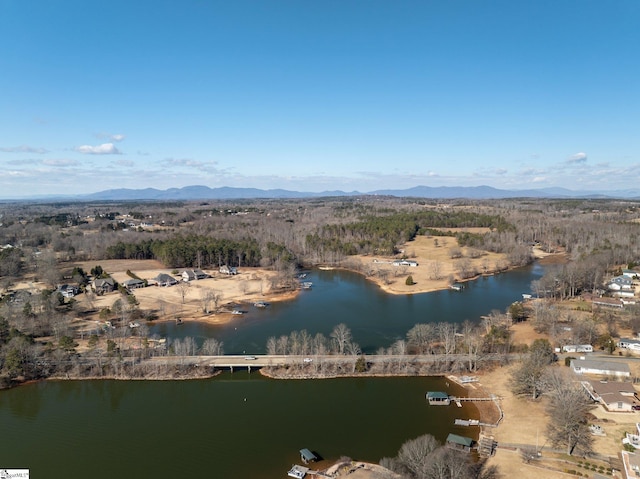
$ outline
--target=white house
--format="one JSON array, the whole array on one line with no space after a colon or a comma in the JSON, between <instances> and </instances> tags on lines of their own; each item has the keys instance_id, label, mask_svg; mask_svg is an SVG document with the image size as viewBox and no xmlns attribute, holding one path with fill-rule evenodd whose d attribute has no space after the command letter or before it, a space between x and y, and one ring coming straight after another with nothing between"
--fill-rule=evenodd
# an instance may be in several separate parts
<instances>
[{"instance_id":1,"label":"white house","mask_svg":"<svg viewBox=\"0 0 640 479\"><path fill-rule=\"evenodd\" d=\"M614 296L622 298L634 298L635 296L635 291L634 289L626 290L628 289L624 289L622 290L616 291L612 293Z\"/></svg>"},{"instance_id":2,"label":"white house","mask_svg":"<svg viewBox=\"0 0 640 479\"><path fill-rule=\"evenodd\" d=\"M395 266L404 266L417 267L418 265L419 264L415 261L409 260L397 260L392 263L394 267Z\"/></svg>"},{"instance_id":3,"label":"white house","mask_svg":"<svg viewBox=\"0 0 640 479\"><path fill-rule=\"evenodd\" d=\"M577 352L575 353L589 352L587 353L593 352L593 346L589 344L586 344L582 345L566 345L562 347L562 351L565 352L572 352L570 353Z\"/></svg>"},{"instance_id":4,"label":"white house","mask_svg":"<svg viewBox=\"0 0 640 479\"><path fill-rule=\"evenodd\" d=\"M79 288L77 286L65 284L63 285L58 286L57 291L57 292L61 293L63 297L69 298L73 298L79 292Z\"/></svg>"},{"instance_id":5,"label":"white house","mask_svg":"<svg viewBox=\"0 0 640 479\"><path fill-rule=\"evenodd\" d=\"M631 373L628 364L620 362L607 361L601 360L573 359L570 364L571 369L577 374L588 374L618 377L630 377Z\"/></svg>"},{"instance_id":6,"label":"white house","mask_svg":"<svg viewBox=\"0 0 640 479\"><path fill-rule=\"evenodd\" d=\"M231 275L235 275L237 274L237 270L235 267L231 267L227 265L224 265L219 268L219 272L223 274Z\"/></svg>"},{"instance_id":7,"label":"white house","mask_svg":"<svg viewBox=\"0 0 640 479\"><path fill-rule=\"evenodd\" d=\"M622 275L611 279L607 286L609 290L616 291L624 290L628 290L632 289L632 279L626 276Z\"/></svg>"},{"instance_id":8,"label":"white house","mask_svg":"<svg viewBox=\"0 0 640 479\"><path fill-rule=\"evenodd\" d=\"M622 271L622 275L629 278L633 279L636 278L640 278L640 271L638 271L630 269L623 269Z\"/></svg>"},{"instance_id":9,"label":"white house","mask_svg":"<svg viewBox=\"0 0 640 479\"><path fill-rule=\"evenodd\" d=\"M187 282L196 280L196 277L193 271L194 270L184 270L181 275L184 282Z\"/></svg>"},{"instance_id":10,"label":"white house","mask_svg":"<svg viewBox=\"0 0 640 479\"><path fill-rule=\"evenodd\" d=\"M617 347L624 349L628 349L634 351L640 351L640 339L621 338L618 343Z\"/></svg>"}]
</instances>

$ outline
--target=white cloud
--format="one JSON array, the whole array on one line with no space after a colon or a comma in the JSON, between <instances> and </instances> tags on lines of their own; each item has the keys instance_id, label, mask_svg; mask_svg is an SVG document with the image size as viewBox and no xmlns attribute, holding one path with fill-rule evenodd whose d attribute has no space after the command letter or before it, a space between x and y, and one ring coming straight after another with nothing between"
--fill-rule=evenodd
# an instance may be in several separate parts
<instances>
[{"instance_id":1,"label":"white cloud","mask_svg":"<svg viewBox=\"0 0 640 479\"><path fill-rule=\"evenodd\" d=\"M99 145L95 146L87 145L82 145L73 149L76 151L85 154L95 154L99 155L112 154L121 154L121 152L117 149L113 143L106 143Z\"/></svg>"},{"instance_id":2,"label":"white cloud","mask_svg":"<svg viewBox=\"0 0 640 479\"><path fill-rule=\"evenodd\" d=\"M172 167L193 168L198 170L202 172L213 173L220 173L223 171L216 168L217 162L215 161L201 161L185 158L166 158L163 162L164 166L169 168Z\"/></svg>"},{"instance_id":3,"label":"white cloud","mask_svg":"<svg viewBox=\"0 0 640 479\"><path fill-rule=\"evenodd\" d=\"M69 166L75 166L79 164L76 160L66 159L47 159L42 161L43 166L44 165L51 166L60 166L64 167Z\"/></svg>"},{"instance_id":4,"label":"white cloud","mask_svg":"<svg viewBox=\"0 0 640 479\"><path fill-rule=\"evenodd\" d=\"M36 153L41 154L48 153L48 150L43 148L27 146L28 145L22 145L15 147L0 147L0 152L21 153Z\"/></svg>"},{"instance_id":5,"label":"white cloud","mask_svg":"<svg viewBox=\"0 0 640 479\"><path fill-rule=\"evenodd\" d=\"M566 159L566 163L573 164L585 163L587 160L587 154L583 152L580 152L573 155L572 155Z\"/></svg>"},{"instance_id":6,"label":"white cloud","mask_svg":"<svg viewBox=\"0 0 640 479\"><path fill-rule=\"evenodd\" d=\"M97 133L94 135L98 138L103 139L107 139L112 142L119 142L123 141L126 137L126 135L122 134L114 134L102 132L101 133Z\"/></svg>"}]
</instances>

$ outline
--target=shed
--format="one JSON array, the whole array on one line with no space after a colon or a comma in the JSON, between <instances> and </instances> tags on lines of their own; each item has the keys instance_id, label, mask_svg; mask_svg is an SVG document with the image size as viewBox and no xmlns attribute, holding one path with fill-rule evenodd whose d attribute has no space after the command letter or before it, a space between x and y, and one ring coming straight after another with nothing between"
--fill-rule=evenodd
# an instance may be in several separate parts
<instances>
[{"instance_id":1,"label":"shed","mask_svg":"<svg viewBox=\"0 0 640 479\"><path fill-rule=\"evenodd\" d=\"M300 450L301 460L306 464L310 462L316 461L319 459L318 458L313 452L306 448L304 448Z\"/></svg>"},{"instance_id":2,"label":"shed","mask_svg":"<svg viewBox=\"0 0 640 479\"><path fill-rule=\"evenodd\" d=\"M470 451L474 442L472 438L470 438L450 433L446 440L447 447L448 446L468 452Z\"/></svg>"}]
</instances>

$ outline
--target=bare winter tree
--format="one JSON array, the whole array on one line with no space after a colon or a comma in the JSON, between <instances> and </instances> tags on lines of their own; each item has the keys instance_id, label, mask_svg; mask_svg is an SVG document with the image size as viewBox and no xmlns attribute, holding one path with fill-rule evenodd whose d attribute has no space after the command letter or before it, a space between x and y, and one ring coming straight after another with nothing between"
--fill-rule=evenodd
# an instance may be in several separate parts
<instances>
[{"instance_id":1,"label":"bare winter tree","mask_svg":"<svg viewBox=\"0 0 640 479\"><path fill-rule=\"evenodd\" d=\"M346 347L352 338L350 329L343 323L336 325L330 335L334 344L336 352L341 355L345 353Z\"/></svg>"},{"instance_id":2,"label":"bare winter tree","mask_svg":"<svg viewBox=\"0 0 640 479\"><path fill-rule=\"evenodd\" d=\"M223 347L223 342L218 340L214 338L208 338L204 340L204 341L202 346L200 350L201 354L205 355L218 356L224 354Z\"/></svg>"},{"instance_id":3,"label":"bare winter tree","mask_svg":"<svg viewBox=\"0 0 640 479\"><path fill-rule=\"evenodd\" d=\"M278 354L278 346L277 339L273 336L268 338L266 346L266 350L268 355L274 355Z\"/></svg>"},{"instance_id":4,"label":"bare winter tree","mask_svg":"<svg viewBox=\"0 0 640 479\"><path fill-rule=\"evenodd\" d=\"M545 390L547 386L547 369L554 359L554 355L553 350L548 340L544 339L536 339L525 356L520 364L513 370L511 378L511 388L514 393L518 395L528 395L533 399L537 399Z\"/></svg>"},{"instance_id":5,"label":"bare winter tree","mask_svg":"<svg viewBox=\"0 0 640 479\"><path fill-rule=\"evenodd\" d=\"M190 290L190 283L185 281L180 281L176 286L181 297L182 304L186 303L185 302L185 299L188 294Z\"/></svg>"},{"instance_id":6,"label":"bare winter tree","mask_svg":"<svg viewBox=\"0 0 640 479\"><path fill-rule=\"evenodd\" d=\"M427 457L437 449L440 445L436 439L429 434L427 434L405 442L401 447L398 453L397 459L402 466L409 473L411 477L420 478L426 477L429 466Z\"/></svg>"},{"instance_id":7,"label":"bare winter tree","mask_svg":"<svg viewBox=\"0 0 640 479\"><path fill-rule=\"evenodd\" d=\"M412 350L419 354L427 354L432 352L432 343L436 340L437 336L435 325L431 323L425 324L417 324L410 329L407 334L407 338L409 346Z\"/></svg>"},{"instance_id":8,"label":"bare winter tree","mask_svg":"<svg viewBox=\"0 0 640 479\"><path fill-rule=\"evenodd\" d=\"M567 454L571 455L576 452L584 456L592 452L593 439L588 427L588 411L593 407L581 385L571 381L563 374L555 371L548 379L551 390L548 408L549 420L547 428L547 435L555 447L565 447Z\"/></svg>"},{"instance_id":9,"label":"bare winter tree","mask_svg":"<svg viewBox=\"0 0 640 479\"><path fill-rule=\"evenodd\" d=\"M435 261L431 261L428 263L429 273L430 279L437 280L443 279L442 278L442 266L440 262L433 260Z\"/></svg>"}]
</instances>

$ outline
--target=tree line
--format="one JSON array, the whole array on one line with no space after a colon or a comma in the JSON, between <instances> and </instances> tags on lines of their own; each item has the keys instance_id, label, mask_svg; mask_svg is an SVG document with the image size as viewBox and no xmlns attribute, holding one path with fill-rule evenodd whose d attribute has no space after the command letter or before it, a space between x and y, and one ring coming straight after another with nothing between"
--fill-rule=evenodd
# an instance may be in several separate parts
<instances>
[{"instance_id":1,"label":"tree line","mask_svg":"<svg viewBox=\"0 0 640 479\"><path fill-rule=\"evenodd\" d=\"M257 241L251 238L236 241L196 235L177 235L171 238L160 240L153 239L126 243L121 241L106 248L106 259L157 259L169 267L209 267L213 265L221 266L225 264L235 266L258 266L262 257L260 247Z\"/></svg>"}]
</instances>

